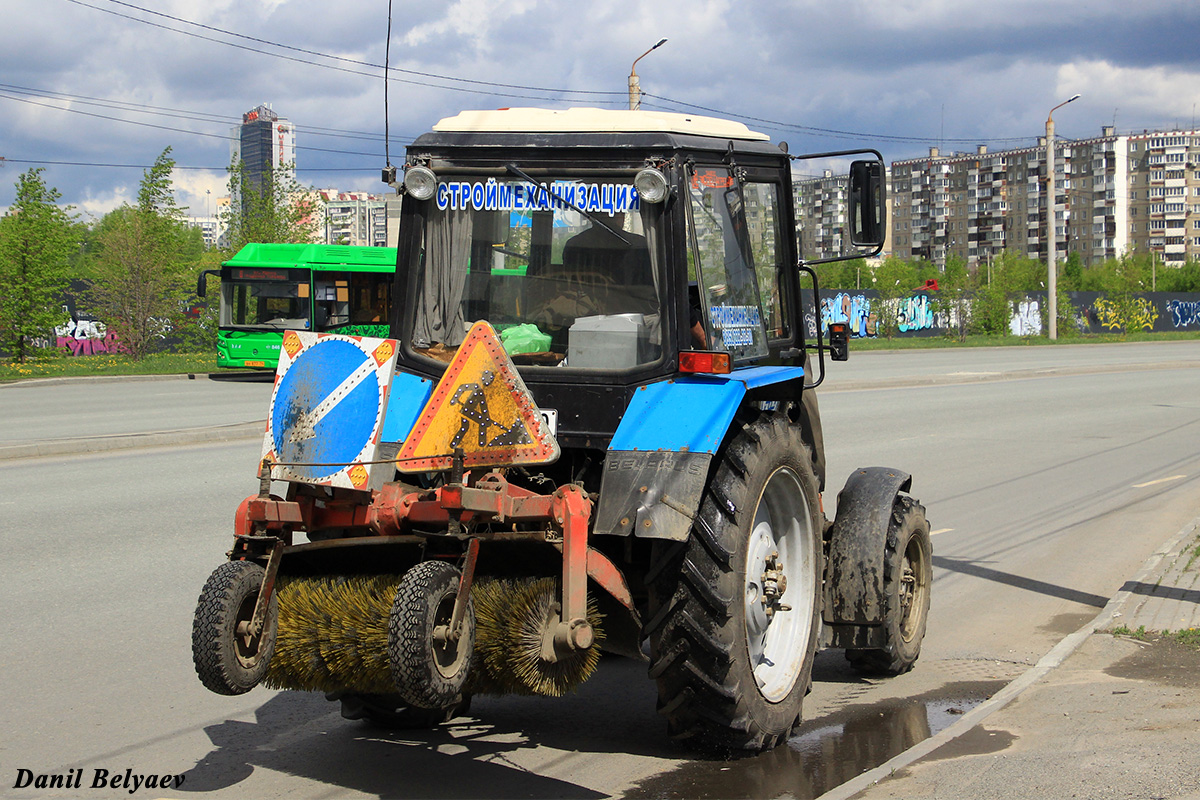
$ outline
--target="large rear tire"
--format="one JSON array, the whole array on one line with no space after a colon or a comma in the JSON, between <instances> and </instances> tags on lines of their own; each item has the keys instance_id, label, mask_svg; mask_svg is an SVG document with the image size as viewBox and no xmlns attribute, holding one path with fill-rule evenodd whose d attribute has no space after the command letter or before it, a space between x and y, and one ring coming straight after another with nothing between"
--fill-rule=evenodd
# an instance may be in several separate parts
<instances>
[{"instance_id":1,"label":"large rear tire","mask_svg":"<svg viewBox=\"0 0 1200 800\"><path fill-rule=\"evenodd\" d=\"M781 414L770 414L749 422L723 451L688 540L683 543L660 543L648 574L651 607L647 627L651 648L651 672L659 688L659 711L666 717L670 735L697 749L720 752L770 749L785 740L800 719L802 700L809 687L819 630L822 556L818 484L800 429Z\"/></svg>"},{"instance_id":2,"label":"large rear tire","mask_svg":"<svg viewBox=\"0 0 1200 800\"><path fill-rule=\"evenodd\" d=\"M277 598L272 595L262 632L257 636L249 638L238 633L239 624L251 621L265 573L260 565L247 561L230 561L222 564L210 575L199 598L193 621L192 644L194 666L201 681L209 690L222 695L238 695L249 691L263 679L274 650L278 616Z\"/></svg>"},{"instance_id":3,"label":"large rear tire","mask_svg":"<svg viewBox=\"0 0 1200 800\"><path fill-rule=\"evenodd\" d=\"M845 656L858 671L873 675L899 675L912 669L920 654L929 610L932 579L932 550L929 525L923 507L910 497L900 495L895 500L887 536L884 566L884 618L885 646L877 649L848 649Z\"/></svg>"}]
</instances>

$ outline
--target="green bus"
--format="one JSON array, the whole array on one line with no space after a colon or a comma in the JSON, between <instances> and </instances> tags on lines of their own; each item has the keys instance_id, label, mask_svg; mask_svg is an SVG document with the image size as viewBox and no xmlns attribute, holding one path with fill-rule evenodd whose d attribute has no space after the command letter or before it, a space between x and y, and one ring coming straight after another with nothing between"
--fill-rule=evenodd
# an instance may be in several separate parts
<instances>
[{"instance_id":1,"label":"green bus","mask_svg":"<svg viewBox=\"0 0 1200 800\"><path fill-rule=\"evenodd\" d=\"M387 337L397 248L312 244L248 244L218 269L202 272L196 294L204 298L207 275L214 274L220 277L218 352L218 366L225 368L275 370L283 337L286 330L298 330Z\"/></svg>"}]
</instances>

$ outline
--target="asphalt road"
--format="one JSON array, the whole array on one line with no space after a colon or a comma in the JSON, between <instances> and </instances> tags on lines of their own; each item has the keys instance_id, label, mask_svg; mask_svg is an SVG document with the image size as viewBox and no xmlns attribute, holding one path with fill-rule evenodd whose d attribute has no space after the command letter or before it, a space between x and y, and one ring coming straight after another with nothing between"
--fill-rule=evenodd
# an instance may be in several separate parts
<instances>
[{"instance_id":1,"label":"asphalt road","mask_svg":"<svg viewBox=\"0 0 1200 800\"><path fill-rule=\"evenodd\" d=\"M738 797L813 796L891 756L1012 679L1095 613L1154 549L1200 511L1200 343L856 355L847 365L834 365L822 395L830 484L825 506L832 511L836 489L855 467L876 464L908 469L935 531L934 605L923 655L914 672L890 681L862 681L844 668L840 652L822 654L806 706L806 729L784 749L731 763L694 760L666 740L643 665L612 658L578 694L562 700L477 699L471 719L432 733L390 733L342 720L321 696L258 689L237 699L208 694L195 678L190 661L190 618L199 589L228 546L233 510L253 490L258 441L132 450L93 455L0 461L0 605L0 682L7 721L0 742L0 794L13 797L130 796L126 788L65 791L12 788L22 768L37 774L83 774L85 790L98 770L186 776L177 790L140 789L135 796L298 797ZM146 404L141 424L180 428L201 417L185 390L145 401L146 383L125 383L73 436L137 430L137 420L112 420ZM32 436L59 405L62 386L0 388L0 412L28 403L22 436ZM253 384L219 388L250 419L270 385Z\"/></svg>"}]
</instances>

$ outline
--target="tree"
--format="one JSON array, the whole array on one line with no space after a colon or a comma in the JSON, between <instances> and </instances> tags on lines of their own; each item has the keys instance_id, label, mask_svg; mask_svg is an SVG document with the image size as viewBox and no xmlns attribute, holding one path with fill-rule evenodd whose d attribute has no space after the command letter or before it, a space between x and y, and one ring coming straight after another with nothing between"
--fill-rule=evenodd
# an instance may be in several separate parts
<instances>
[{"instance_id":1,"label":"tree","mask_svg":"<svg viewBox=\"0 0 1200 800\"><path fill-rule=\"evenodd\" d=\"M1151 280L1149 259L1124 256L1107 262L1101 276L1101 290L1107 295L1097 303L1103 305L1106 316L1124 333L1145 328L1151 328L1157 314L1152 304L1141 295L1150 290Z\"/></svg>"},{"instance_id":2,"label":"tree","mask_svg":"<svg viewBox=\"0 0 1200 800\"><path fill-rule=\"evenodd\" d=\"M10 356L21 362L26 360L35 341L50 336L55 325L64 321L61 309L64 291L68 282L68 263L74 248L74 218L70 213L71 207L61 208L56 204L61 195L57 190L46 186L39 168L34 168L19 176L15 201L0 222L0 345Z\"/></svg>"},{"instance_id":3,"label":"tree","mask_svg":"<svg viewBox=\"0 0 1200 800\"><path fill-rule=\"evenodd\" d=\"M134 358L141 358L153 350L156 343L183 321L190 284L194 279L202 243L199 231L188 228L183 221L184 209L175 204L171 176L174 165L169 146L159 156L140 184L137 206L124 205L105 216L98 226L95 241L98 252L93 267L94 282L88 296L96 312Z\"/></svg>"},{"instance_id":4,"label":"tree","mask_svg":"<svg viewBox=\"0 0 1200 800\"><path fill-rule=\"evenodd\" d=\"M916 270L913 265L899 258L889 257L877 266L872 277L874 289L878 290L878 311L879 329L889 340L898 332L898 316L900 299L908 297L916 286Z\"/></svg>"},{"instance_id":5,"label":"tree","mask_svg":"<svg viewBox=\"0 0 1200 800\"><path fill-rule=\"evenodd\" d=\"M286 167L275 168L268 164L259 181L250 180L243 161L231 163L228 186L232 203L220 214L227 239L224 249L231 253L240 250L246 243L305 243L313 241L317 228L317 204L314 191L299 184Z\"/></svg>"},{"instance_id":6,"label":"tree","mask_svg":"<svg viewBox=\"0 0 1200 800\"><path fill-rule=\"evenodd\" d=\"M971 292L976 288L975 277L970 273L966 261L959 256L951 255L947 259L944 271L939 279L939 290L935 301L937 309L946 315L947 323L947 335L954 335L959 342L965 342L971 319L970 309L971 303Z\"/></svg>"}]
</instances>

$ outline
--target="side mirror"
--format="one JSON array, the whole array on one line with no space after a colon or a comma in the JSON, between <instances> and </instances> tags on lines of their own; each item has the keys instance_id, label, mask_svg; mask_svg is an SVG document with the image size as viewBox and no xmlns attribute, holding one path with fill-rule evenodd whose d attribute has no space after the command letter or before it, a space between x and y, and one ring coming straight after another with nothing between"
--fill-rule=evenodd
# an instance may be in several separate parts
<instances>
[{"instance_id":1,"label":"side mirror","mask_svg":"<svg viewBox=\"0 0 1200 800\"><path fill-rule=\"evenodd\" d=\"M848 323L829 323L828 328L829 342L828 346L831 360L836 361L847 361L849 354L849 341L850 337Z\"/></svg>"},{"instance_id":2,"label":"side mirror","mask_svg":"<svg viewBox=\"0 0 1200 800\"><path fill-rule=\"evenodd\" d=\"M212 275L220 276L220 270L204 270L199 274L196 292L197 297L202 298L206 297L206 280L207 276Z\"/></svg>"},{"instance_id":3,"label":"side mirror","mask_svg":"<svg viewBox=\"0 0 1200 800\"><path fill-rule=\"evenodd\" d=\"M850 237L851 244L856 247L879 249L883 246L886 233L886 190L884 164L877 160L855 160L851 165L849 176L849 212L851 232Z\"/></svg>"}]
</instances>

